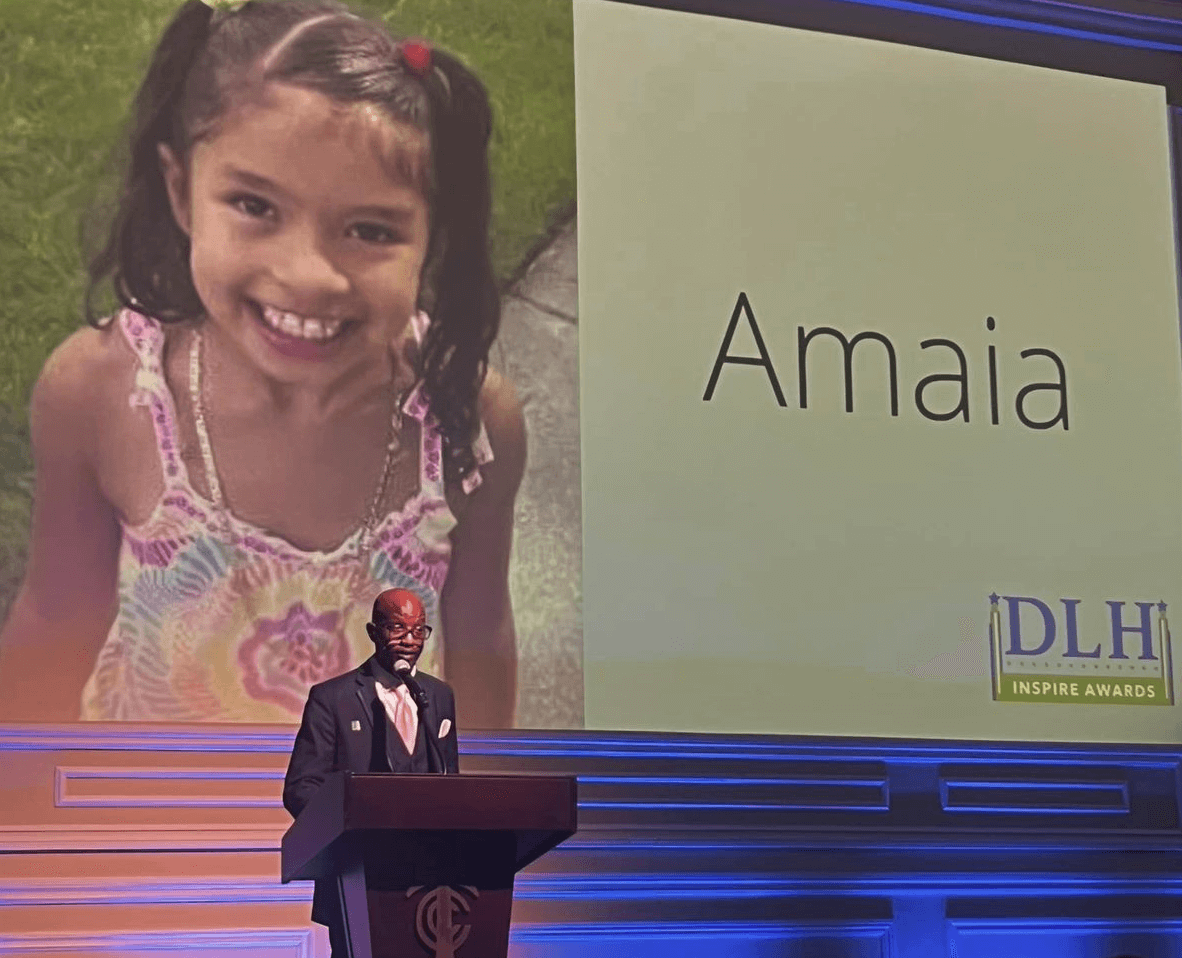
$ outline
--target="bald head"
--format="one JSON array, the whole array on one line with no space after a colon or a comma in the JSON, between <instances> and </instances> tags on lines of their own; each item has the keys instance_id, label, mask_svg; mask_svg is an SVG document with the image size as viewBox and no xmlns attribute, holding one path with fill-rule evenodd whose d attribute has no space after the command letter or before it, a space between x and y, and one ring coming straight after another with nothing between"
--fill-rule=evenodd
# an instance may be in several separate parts
<instances>
[{"instance_id":1,"label":"bald head","mask_svg":"<svg viewBox=\"0 0 1182 958\"><path fill-rule=\"evenodd\" d=\"M388 619L397 615L405 619L426 618L421 601L415 593L405 589L396 588L383 591L376 599L373 606L372 618L376 623L380 618Z\"/></svg>"},{"instance_id":2,"label":"bald head","mask_svg":"<svg viewBox=\"0 0 1182 958\"><path fill-rule=\"evenodd\" d=\"M426 623L426 615L422 602L414 592L404 589L391 589L381 593L374 602L371 622L366 625L367 632L375 645L375 656L380 664L388 671L394 671L394 662L401 658L414 666L421 654L425 642L432 630Z\"/></svg>"}]
</instances>

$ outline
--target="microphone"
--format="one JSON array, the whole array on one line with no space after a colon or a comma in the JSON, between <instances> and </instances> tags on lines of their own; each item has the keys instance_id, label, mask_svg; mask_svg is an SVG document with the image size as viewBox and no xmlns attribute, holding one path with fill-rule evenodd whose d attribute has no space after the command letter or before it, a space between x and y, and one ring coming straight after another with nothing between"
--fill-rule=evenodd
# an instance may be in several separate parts
<instances>
[{"instance_id":1,"label":"microphone","mask_svg":"<svg viewBox=\"0 0 1182 958\"><path fill-rule=\"evenodd\" d=\"M396 674L403 682L418 706L419 716L424 725L424 735L429 749L435 758L440 775L448 772L437 741L438 733L437 729L433 728L427 714L429 706L429 700L427 695L411 674L411 664L404 659L397 659L394 663L394 670Z\"/></svg>"},{"instance_id":2,"label":"microphone","mask_svg":"<svg viewBox=\"0 0 1182 958\"><path fill-rule=\"evenodd\" d=\"M412 665L404 659L397 659L394 663L394 672L403 681L419 709L421 713L428 708L429 703L427 695L411 674Z\"/></svg>"}]
</instances>

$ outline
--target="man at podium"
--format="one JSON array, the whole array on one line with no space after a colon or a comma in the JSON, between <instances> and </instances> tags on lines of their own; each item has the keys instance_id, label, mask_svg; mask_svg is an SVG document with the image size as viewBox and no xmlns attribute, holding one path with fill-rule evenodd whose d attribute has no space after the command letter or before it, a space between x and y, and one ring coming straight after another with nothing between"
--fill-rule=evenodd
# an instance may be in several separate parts
<instances>
[{"instance_id":1,"label":"man at podium","mask_svg":"<svg viewBox=\"0 0 1182 958\"><path fill-rule=\"evenodd\" d=\"M420 598L406 589L390 589L378 595L366 630L375 647L375 654L358 668L311 688L285 778L283 804L293 817L297 817L326 776L334 771L416 773L458 773L458 750L453 689L444 682L415 668L430 631ZM344 932L339 899L335 887L316 881L311 919L329 927L334 955L345 955Z\"/></svg>"}]
</instances>

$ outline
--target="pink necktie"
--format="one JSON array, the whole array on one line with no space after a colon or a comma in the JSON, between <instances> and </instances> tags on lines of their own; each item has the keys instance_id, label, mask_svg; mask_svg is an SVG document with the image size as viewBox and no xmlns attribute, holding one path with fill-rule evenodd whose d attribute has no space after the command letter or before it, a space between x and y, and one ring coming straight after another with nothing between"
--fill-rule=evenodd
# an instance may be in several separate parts
<instances>
[{"instance_id":1,"label":"pink necktie","mask_svg":"<svg viewBox=\"0 0 1182 958\"><path fill-rule=\"evenodd\" d=\"M405 685L400 685L394 690L397 697L397 706L394 723L396 729L406 748L408 755L414 753L417 730L417 710Z\"/></svg>"}]
</instances>

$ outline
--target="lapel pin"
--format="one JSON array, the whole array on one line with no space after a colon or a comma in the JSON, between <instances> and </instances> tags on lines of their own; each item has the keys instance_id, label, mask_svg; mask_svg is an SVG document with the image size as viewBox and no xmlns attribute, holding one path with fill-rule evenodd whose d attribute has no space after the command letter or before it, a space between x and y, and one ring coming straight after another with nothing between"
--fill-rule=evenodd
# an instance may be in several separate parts
<instances>
[{"instance_id":1,"label":"lapel pin","mask_svg":"<svg viewBox=\"0 0 1182 958\"><path fill-rule=\"evenodd\" d=\"M351 731L360 731L361 726L360 721L356 720L352 720L351 725Z\"/></svg>"}]
</instances>

